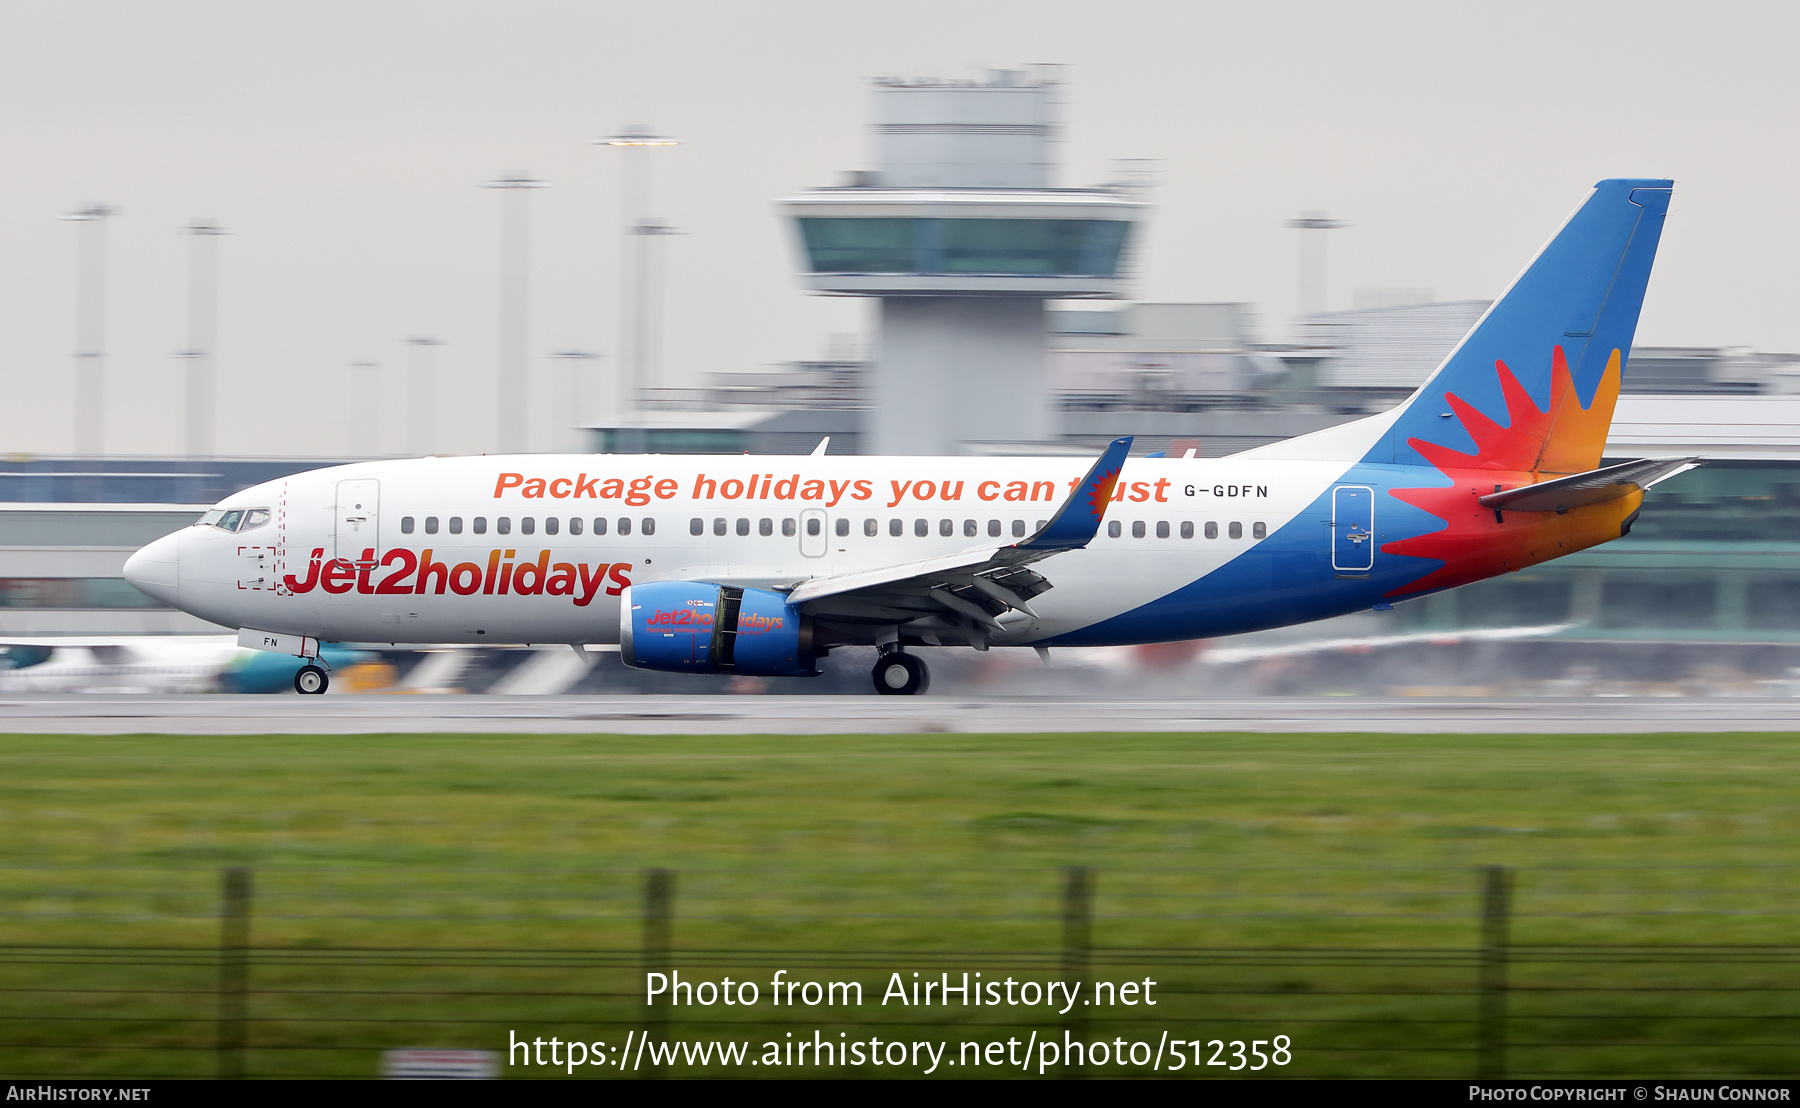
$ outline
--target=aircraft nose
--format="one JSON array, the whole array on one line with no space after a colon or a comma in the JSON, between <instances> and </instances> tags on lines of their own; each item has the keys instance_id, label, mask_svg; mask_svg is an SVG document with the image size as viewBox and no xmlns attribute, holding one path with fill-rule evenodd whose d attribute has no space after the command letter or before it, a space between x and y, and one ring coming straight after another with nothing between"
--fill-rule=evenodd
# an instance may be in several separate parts
<instances>
[{"instance_id":1,"label":"aircraft nose","mask_svg":"<svg viewBox=\"0 0 1800 1108\"><path fill-rule=\"evenodd\" d=\"M178 607L178 559L180 542L183 532L177 532L154 541L131 555L124 565L124 577L131 585L152 598L173 607Z\"/></svg>"}]
</instances>

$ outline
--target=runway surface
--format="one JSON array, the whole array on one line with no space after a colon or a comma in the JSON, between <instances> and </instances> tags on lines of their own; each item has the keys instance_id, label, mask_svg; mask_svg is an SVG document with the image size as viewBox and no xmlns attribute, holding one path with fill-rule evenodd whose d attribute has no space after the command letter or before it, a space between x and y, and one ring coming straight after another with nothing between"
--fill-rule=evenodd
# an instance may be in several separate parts
<instances>
[{"instance_id":1,"label":"runway surface","mask_svg":"<svg viewBox=\"0 0 1800 1108\"><path fill-rule=\"evenodd\" d=\"M1606 733L1800 731L1800 699L1700 698L1469 699L1381 698L1282 698L1223 700L1109 700L1086 698L977 699L810 696L507 696L334 695L320 697L200 695L14 695L0 697L0 731L18 733L103 734L336 734L381 733L847 734L1125 731L1162 732Z\"/></svg>"}]
</instances>

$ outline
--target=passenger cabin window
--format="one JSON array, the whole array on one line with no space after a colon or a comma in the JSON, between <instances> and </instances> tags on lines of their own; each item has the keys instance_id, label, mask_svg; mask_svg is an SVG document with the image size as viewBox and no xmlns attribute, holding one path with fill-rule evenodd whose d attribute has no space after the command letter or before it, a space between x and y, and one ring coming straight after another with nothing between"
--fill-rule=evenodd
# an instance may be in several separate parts
<instances>
[{"instance_id":1,"label":"passenger cabin window","mask_svg":"<svg viewBox=\"0 0 1800 1108\"><path fill-rule=\"evenodd\" d=\"M955 528L953 520L947 519L941 519L939 525L939 535L942 537L950 537L954 535Z\"/></svg>"},{"instance_id":2,"label":"passenger cabin window","mask_svg":"<svg viewBox=\"0 0 1800 1108\"><path fill-rule=\"evenodd\" d=\"M750 523L749 519L740 517L736 522L735 529L736 534L741 537L748 536L750 532Z\"/></svg>"},{"instance_id":3,"label":"passenger cabin window","mask_svg":"<svg viewBox=\"0 0 1800 1108\"><path fill-rule=\"evenodd\" d=\"M1132 522L1132 537L1140 539L1146 537L1146 525L1144 520L1137 520Z\"/></svg>"},{"instance_id":4,"label":"passenger cabin window","mask_svg":"<svg viewBox=\"0 0 1800 1108\"><path fill-rule=\"evenodd\" d=\"M608 532L608 520L603 517L595 517L592 522L592 534L596 536L605 536Z\"/></svg>"},{"instance_id":5,"label":"passenger cabin window","mask_svg":"<svg viewBox=\"0 0 1800 1108\"><path fill-rule=\"evenodd\" d=\"M1109 538L1117 538L1121 537L1122 531L1122 524L1118 520L1108 521L1107 530Z\"/></svg>"},{"instance_id":6,"label":"passenger cabin window","mask_svg":"<svg viewBox=\"0 0 1800 1108\"><path fill-rule=\"evenodd\" d=\"M989 520L987 526L987 533L989 537L1000 537L1002 533L1002 525L1000 520Z\"/></svg>"},{"instance_id":7,"label":"passenger cabin window","mask_svg":"<svg viewBox=\"0 0 1800 1108\"><path fill-rule=\"evenodd\" d=\"M496 517L496 532L501 535L511 534L511 521L510 517Z\"/></svg>"},{"instance_id":8,"label":"passenger cabin window","mask_svg":"<svg viewBox=\"0 0 1800 1108\"><path fill-rule=\"evenodd\" d=\"M694 536L700 536L704 534L705 530L705 520L699 517L695 517L690 520L690 534Z\"/></svg>"},{"instance_id":9,"label":"passenger cabin window","mask_svg":"<svg viewBox=\"0 0 1800 1108\"><path fill-rule=\"evenodd\" d=\"M656 528L655 518L650 517L646 517L641 520L640 528L643 535L648 536L654 535Z\"/></svg>"},{"instance_id":10,"label":"passenger cabin window","mask_svg":"<svg viewBox=\"0 0 1800 1108\"><path fill-rule=\"evenodd\" d=\"M1228 534L1230 539L1241 539L1243 536L1243 530L1241 522L1234 521L1229 524Z\"/></svg>"},{"instance_id":11,"label":"passenger cabin window","mask_svg":"<svg viewBox=\"0 0 1800 1108\"><path fill-rule=\"evenodd\" d=\"M463 531L463 521L461 517L450 517L449 522L449 533L454 534L461 534Z\"/></svg>"},{"instance_id":12,"label":"passenger cabin window","mask_svg":"<svg viewBox=\"0 0 1800 1108\"><path fill-rule=\"evenodd\" d=\"M807 521L807 534L810 536L820 536L822 529L821 521L816 518L809 518Z\"/></svg>"},{"instance_id":13,"label":"passenger cabin window","mask_svg":"<svg viewBox=\"0 0 1800 1108\"><path fill-rule=\"evenodd\" d=\"M930 525L928 520L920 518L915 520L914 525L914 532L916 537L928 537L930 530Z\"/></svg>"},{"instance_id":14,"label":"passenger cabin window","mask_svg":"<svg viewBox=\"0 0 1800 1108\"><path fill-rule=\"evenodd\" d=\"M904 523L902 519L895 518L890 520L889 525L889 532L891 537L899 537L903 535L904 531Z\"/></svg>"},{"instance_id":15,"label":"passenger cabin window","mask_svg":"<svg viewBox=\"0 0 1800 1108\"><path fill-rule=\"evenodd\" d=\"M758 532L760 536L767 537L772 535L774 530L773 525L773 521L769 518L765 517L760 519L758 525Z\"/></svg>"},{"instance_id":16,"label":"passenger cabin window","mask_svg":"<svg viewBox=\"0 0 1800 1108\"><path fill-rule=\"evenodd\" d=\"M560 526L559 521L557 517L547 517L544 523L544 531L546 535L555 535L559 532Z\"/></svg>"},{"instance_id":17,"label":"passenger cabin window","mask_svg":"<svg viewBox=\"0 0 1800 1108\"><path fill-rule=\"evenodd\" d=\"M1013 537L1025 537L1025 525L1023 520L1015 520L1012 524L1012 533Z\"/></svg>"},{"instance_id":18,"label":"passenger cabin window","mask_svg":"<svg viewBox=\"0 0 1800 1108\"><path fill-rule=\"evenodd\" d=\"M473 534L483 534L487 532L487 521L485 517L473 517L471 528Z\"/></svg>"},{"instance_id":19,"label":"passenger cabin window","mask_svg":"<svg viewBox=\"0 0 1800 1108\"><path fill-rule=\"evenodd\" d=\"M402 534L413 534L415 526L415 519L411 516L403 516L400 522L400 529Z\"/></svg>"},{"instance_id":20,"label":"passenger cabin window","mask_svg":"<svg viewBox=\"0 0 1800 1108\"><path fill-rule=\"evenodd\" d=\"M1210 539L1218 539L1218 524L1214 521L1209 521L1205 524L1204 533L1205 538Z\"/></svg>"},{"instance_id":21,"label":"passenger cabin window","mask_svg":"<svg viewBox=\"0 0 1800 1108\"><path fill-rule=\"evenodd\" d=\"M1170 526L1167 520L1157 522L1156 529L1156 536L1160 539L1165 539L1170 537Z\"/></svg>"},{"instance_id":22,"label":"passenger cabin window","mask_svg":"<svg viewBox=\"0 0 1800 1108\"><path fill-rule=\"evenodd\" d=\"M791 537L797 534L797 521L792 518L784 518L782 521L782 533L784 536ZM817 520L809 521L812 525L811 535L819 534Z\"/></svg>"},{"instance_id":23,"label":"passenger cabin window","mask_svg":"<svg viewBox=\"0 0 1800 1108\"><path fill-rule=\"evenodd\" d=\"M1265 522L1257 522L1253 524L1252 535L1254 539L1262 539L1266 538L1267 531Z\"/></svg>"},{"instance_id":24,"label":"passenger cabin window","mask_svg":"<svg viewBox=\"0 0 1800 1108\"><path fill-rule=\"evenodd\" d=\"M532 517L522 517L520 521L520 530L522 534L529 535L535 533L535 519Z\"/></svg>"},{"instance_id":25,"label":"passenger cabin window","mask_svg":"<svg viewBox=\"0 0 1800 1108\"><path fill-rule=\"evenodd\" d=\"M632 525L631 520L627 517L620 517L617 521L617 528L616 533L621 536L627 536L631 534L632 530Z\"/></svg>"},{"instance_id":26,"label":"passenger cabin window","mask_svg":"<svg viewBox=\"0 0 1800 1108\"><path fill-rule=\"evenodd\" d=\"M839 537L847 537L850 529L848 518L840 517L835 522L835 534Z\"/></svg>"},{"instance_id":27,"label":"passenger cabin window","mask_svg":"<svg viewBox=\"0 0 1800 1108\"><path fill-rule=\"evenodd\" d=\"M720 517L713 520L713 534L716 536L723 536L727 534L728 522L726 518Z\"/></svg>"},{"instance_id":28,"label":"passenger cabin window","mask_svg":"<svg viewBox=\"0 0 1800 1108\"><path fill-rule=\"evenodd\" d=\"M581 535L583 531L583 520L579 517L572 517L569 521L569 533L572 535Z\"/></svg>"},{"instance_id":29,"label":"passenger cabin window","mask_svg":"<svg viewBox=\"0 0 1800 1108\"><path fill-rule=\"evenodd\" d=\"M424 526L424 531L428 534L437 534L439 531L439 518L434 516L425 517Z\"/></svg>"},{"instance_id":30,"label":"passenger cabin window","mask_svg":"<svg viewBox=\"0 0 1800 1108\"><path fill-rule=\"evenodd\" d=\"M1195 531L1192 521L1183 521L1180 528L1180 537L1184 539L1193 539Z\"/></svg>"},{"instance_id":31,"label":"passenger cabin window","mask_svg":"<svg viewBox=\"0 0 1800 1108\"><path fill-rule=\"evenodd\" d=\"M871 518L864 521L863 532L866 537L874 537L878 535L879 531L879 521Z\"/></svg>"}]
</instances>

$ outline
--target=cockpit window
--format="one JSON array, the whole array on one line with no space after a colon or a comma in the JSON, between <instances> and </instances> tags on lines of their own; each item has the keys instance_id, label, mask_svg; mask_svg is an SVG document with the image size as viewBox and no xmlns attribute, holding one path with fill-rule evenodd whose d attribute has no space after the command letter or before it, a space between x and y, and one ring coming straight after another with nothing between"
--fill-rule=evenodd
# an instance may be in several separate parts
<instances>
[{"instance_id":1,"label":"cockpit window","mask_svg":"<svg viewBox=\"0 0 1800 1108\"><path fill-rule=\"evenodd\" d=\"M200 523L209 524L227 532L237 533L251 530L266 525L270 519L270 511L266 508L250 508L252 509L212 510L201 517Z\"/></svg>"},{"instance_id":2,"label":"cockpit window","mask_svg":"<svg viewBox=\"0 0 1800 1108\"><path fill-rule=\"evenodd\" d=\"M196 525L207 526L212 526L216 525L225 512L220 509L211 509L204 513L198 520Z\"/></svg>"}]
</instances>

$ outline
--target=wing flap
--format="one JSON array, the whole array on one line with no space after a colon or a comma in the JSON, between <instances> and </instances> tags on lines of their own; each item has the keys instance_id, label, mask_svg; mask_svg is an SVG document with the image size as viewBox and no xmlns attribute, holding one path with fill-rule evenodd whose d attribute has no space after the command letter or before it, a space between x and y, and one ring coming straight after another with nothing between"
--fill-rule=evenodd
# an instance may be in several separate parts
<instances>
[{"instance_id":1,"label":"wing flap","mask_svg":"<svg viewBox=\"0 0 1800 1108\"><path fill-rule=\"evenodd\" d=\"M917 578L962 570L969 571L992 562L1001 551L989 547L907 563L813 578L795 588L788 596L789 603L797 605L851 592L891 585Z\"/></svg>"}]
</instances>

